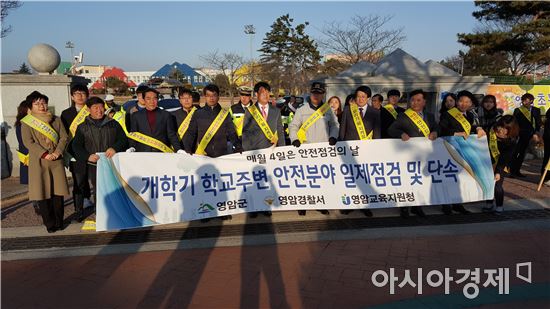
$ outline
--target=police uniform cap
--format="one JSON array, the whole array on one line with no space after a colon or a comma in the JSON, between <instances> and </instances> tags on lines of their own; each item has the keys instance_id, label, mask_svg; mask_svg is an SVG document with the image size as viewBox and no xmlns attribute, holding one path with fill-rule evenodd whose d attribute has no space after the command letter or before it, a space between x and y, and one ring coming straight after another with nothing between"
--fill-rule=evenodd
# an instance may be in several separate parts
<instances>
[{"instance_id":1,"label":"police uniform cap","mask_svg":"<svg viewBox=\"0 0 550 309\"><path fill-rule=\"evenodd\" d=\"M243 86L238 88L239 92L240 95L245 96L251 96L252 92L253 89L247 86Z\"/></svg>"},{"instance_id":2,"label":"police uniform cap","mask_svg":"<svg viewBox=\"0 0 550 309\"><path fill-rule=\"evenodd\" d=\"M320 82L313 82L311 85L310 92L313 93L319 93L324 94L326 90L326 86L324 83Z\"/></svg>"}]
</instances>

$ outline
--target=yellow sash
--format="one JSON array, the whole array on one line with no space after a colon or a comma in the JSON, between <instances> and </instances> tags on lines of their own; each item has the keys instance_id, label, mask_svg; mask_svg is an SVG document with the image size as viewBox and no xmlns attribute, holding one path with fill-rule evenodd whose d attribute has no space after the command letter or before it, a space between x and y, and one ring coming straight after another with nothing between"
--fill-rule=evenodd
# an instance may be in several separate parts
<instances>
[{"instance_id":1,"label":"yellow sash","mask_svg":"<svg viewBox=\"0 0 550 309\"><path fill-rule=\"evenodd\" d=\"M213 137L217 132L223 123L225 119L229 113L226 109L222 109L216 117L212 123L207 130L205 134L201 140L195 152L196 154L205 155L206 155L205 149Z\"/></svg>"},{"instance_id":2,"label":"yellow sash","mask_svg":"<svg viewBox=\"0 0 550 309\"><path fill-rule=\"evenodd\" d=\"M493 129L490 130L489 139L489 147L491 155L495 161L495 164L493 165L493 169L495 167L499 157L500 153L498 147L496 134Z\"/></svg>"},{"instance_id":3,"label":"yellow sash","mask_svg":"<svg viewBox=\"0 0 550 309\"><path fill-rule=\"evenodd\" d=\"M26 166L30 165L29 164L29 154L24 154L19 151L17 151L18 158L21 163Z\"/></svg>"},{"instance_id":4,"label":"yellow sash","mask_svg":"<svg viewBox=\"0 0 550 309\"><path fill-rule=\"evenodd\" d=\"M328 103L324 103L321 107L316 110L302 125L298 131L297 134L298 140L299 138L300 143L304 143L306 140L306 133L309 128L327 112L330 108L329 104Z\"/></svg>"},{"instance_id":5,"label":"yellow sash","mask_svg":"<svg viewBox=\"0 0 550 309\"><path fill-rule=\"evenodd\" d=\"M359 136L360 140L368 140L372 139L373 131L373 130L367 135L365 127L361 116L359 112L358 105L355 103L351 103L350 106L351 112L355 126Z\"/></svg>"},{"instance_id":6,"label":"yellow sash","mask_svg":"<svg viewBox=\"0 0 550 309\"><path fill-rule=\"evenodd\" d=\"M521 112L530 123L532 124L533 128L535 128L535 124L532 121L531 112L523 105L519 107L519 109Z\"/></svg>"},{"instance_id":7,"label":"yellow sash","mask_svg":"<svg viewBox=\"0 0 550 309\"><path fill-rule=\"evenodd\" d=\"M397 118L398 114L393 105L389 103L385 105L384 104L384 108L394 117L395 120Z\"/></svg>"},{"instance_id":8,"label":"yellow sash","mask_svg":"<svg viewBox=\"0 0 550 309\"><path fill-rule=\"evenodd\" d=\"M405 111L405 113L420 130L426 138L427 137L428 137L430 133L430 130L428 126L425 121L421 118L419 114L410 108Z\"/></svg>"},{"instance_id":9,"label":"yellow sash","mask_svg":"<svg viewBox=\"0 0 550 309\"><path fill-rule=\"evenodd\" d=\"M186 117L182 122L178 129L178 135L180 139L181 140L188 129L189 125L193 115L197 109L196 107L192 107L191 111L188 113Z\"/></svg>"},{"instance_id":10,"label":"yellow sash","mask_svg":"<svg viewBox=\"0 0 550 309\"><path fill-rule=\"evenodd\" d=\"M128 134L128 133L125 122L126 118L126 113L124 109L122 107L121 110L117 112L113 115L113 119L118 122L126 134L127 136Z\"/></svg>"},{"instance_id":11,"label":"yellow sash","mask_svg":"<svg viewBox=\"0 0 550 309\"><path fill-rule=\"evenodd\" d=\"M273 144L275 144L278 140L278 136L272 132L267 122L263 117L256 106L254 105L253 105L248 108L248 110L261 129L267 139Z\"/></svg>"},{"instance_id":12,"label":"yellow sash","mask_svg":"<svg viewBox=\"0 0 550 309\"><path fill-rule=\"evenodd\" d=\"M242 135L243 126L244 120L244 114L240 114L239 116L235 116L233 113L232 109L229 109L229 113L231 114L233 124L234 124L237 134L240 138Z\"/></svg>"},{"instance_id":13,"label":"yellow sash","mask_svg":"<svg viewBox=\"0 0 550 309\"><path fill-rule=\"evenodd\" d=\"M174 151L169 147L162 142L154 138L139 132L131 132L127 134L128 138L130 138L145 145L152 147L161 151L165 153L173 153Z\"/></svg>"},{"instance_id":14,"label":"yellow sash","mask_svg":"<svg viewBox=\"0 0 550 309\"><path fill-rule=\"evenodd\" d=\"M81 124L90 113L88 107L85 105L84 105L79 112L70 125L69 129L72 136L74 137L78 126Z\"/></svg>"},{"instance_id":15,"label":"yellow sash","mask_svg":"<svg viewBox=\"0 0 550 309\"><path fill-rule=\"evenodd\" d=\"M469 136L471 129L471 125L468 121L464 116L461 111L460 111L455 107L452 108L448 110L448 112L452 117L460 123L465 133L467 133Z\"/></svg>"},{"instance_id":16,"label":"yellow sash","mask_svg":"<svg viewBox=\"0 0 550 309\"><path fill-rule=\"evenodd\" d=\"M39 119L29 114L24 117L21 121L23 123L36 130L45 136L57 145L59 138L58 132L47 123L42 121Z\"/></svg>"}]
</instances>

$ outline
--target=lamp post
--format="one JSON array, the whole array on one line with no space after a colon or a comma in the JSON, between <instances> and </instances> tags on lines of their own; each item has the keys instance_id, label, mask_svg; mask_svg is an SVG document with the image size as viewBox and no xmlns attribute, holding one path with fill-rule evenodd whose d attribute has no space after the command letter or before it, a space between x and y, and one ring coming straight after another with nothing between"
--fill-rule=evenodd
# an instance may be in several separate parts
<instances>
[{"instance_id":1,"label":"lamp post","mask_svg":"<svg viewBox=\"0 0 550 309\"><path fill-rule=\"evenodd\" d=\"M250 36L250 61L249 65L250 75L250 79L251 87L254 87L253 65L253 37L255 33L255 30L254 25L250 24L244 26L244 33Z\"/></svg>"}]
</instances>

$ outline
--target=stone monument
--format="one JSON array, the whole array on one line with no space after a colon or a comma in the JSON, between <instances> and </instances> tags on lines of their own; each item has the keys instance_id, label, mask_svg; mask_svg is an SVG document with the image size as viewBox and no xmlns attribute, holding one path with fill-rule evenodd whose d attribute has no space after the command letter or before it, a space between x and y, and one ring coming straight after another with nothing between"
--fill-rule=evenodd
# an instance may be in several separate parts
<instances>
[{"instance_id":1,"label":"stone monument","mask_svg":"<svg viewBox=\"0 0 550 309\"><path fill-rule=\"evenodd\" d=\"M2 149L1 154L2 158L2 178L9 176L19 176L19 162L16 152L18 145L13 125L17 114L17 107L32 91L36 90L44 94L49 97L49 110L55 115L60 116L61 112L71 105L70 92L71 85L78 84L88 85L89 80L81 76L63 75L57 75L54 73L60 62L60 56L57 50L53 46L42 43L33 46L28 53L28 61L30 65L38 74L36 75L3 73L0 78L0 99L1 107L0 118L3 134L4 132L7 139L2 141Z\"/></svg>"}]
</instances>

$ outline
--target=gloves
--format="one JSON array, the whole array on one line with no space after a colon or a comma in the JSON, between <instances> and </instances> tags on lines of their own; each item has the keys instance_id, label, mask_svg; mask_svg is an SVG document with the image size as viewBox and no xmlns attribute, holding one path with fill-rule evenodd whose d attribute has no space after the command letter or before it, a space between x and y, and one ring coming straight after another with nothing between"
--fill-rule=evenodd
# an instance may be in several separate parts
<instances>
[{"instance_id":1,"label":"gloves","mask_svg":"<svg viewBox=\"0 0 550 309\"><path fill-rule=\"evenodd\" d=\"M296 147L300 147L301 143L298 139L296 141L295 139L292 143L293 146Z\"/></svg>"},{"instance_id":2,"label":"gloves","mask_svg":"<svg viewBox=\"0 0 550 309\"><path fill-rule=\"evenodd\" d=\"M183 149L179 149L179 151L178 149L176 153L178 154L182 154L186 153Z\"/></svg>"},{"instance_id":3,"label":"gloves","mask_svg":"<svg viewBox=\"0 0 550 309\"><path fill-rule=\"evenodd\" d=\"M129 152L134 152L137 150L133 147L131 147L127 149L126 152L131 153Z\"/></svg>"},{"instance_id":4,"label":"gloves","mask_svg":"<svg viewBox=\"0 0 550 309\"><path fill-rule=\"evenodd\" d=\"M328 143L329 141L329 145L331 146L333 146L337 143L337 139L333 137L330 137Z\"/></svg>"}]
</instances>

